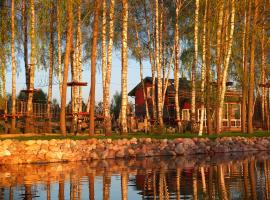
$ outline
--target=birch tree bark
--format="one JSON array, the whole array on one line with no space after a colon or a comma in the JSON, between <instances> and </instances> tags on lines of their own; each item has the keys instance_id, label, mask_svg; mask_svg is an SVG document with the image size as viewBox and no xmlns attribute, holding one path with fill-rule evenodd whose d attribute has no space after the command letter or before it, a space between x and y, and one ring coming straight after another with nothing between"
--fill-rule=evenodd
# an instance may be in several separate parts
<instances>
[{"instance_id":1,"label":"birch tree bark","mask_svg":"<svg viewBox=\"0 0 270 200\"><path fill-rule=\"evenodd\" d=\"M261 82L263 85L266 81L266 62L265 45L265 18L264 14L262 14L262 18L261 35L261 72ZM264 129L268 128L268 122L269 124L268 115L267 107L266 92L266 88L264 87L262 87L262 100L261 104L262 112L262 126ZM264 6L264 12L265 10L265 4Z\"/></svg>"},{"instance_id":2,"label":"birch tree bark","mask_svg":"<svg viewBox=\"0 0 270 200\"><path fill-rule=\"evenodd\" d=\"M62 87L61 102L60 121L60 130L62 134L62 135L66 136L66 101L67 85L68 73L68 69L70 61L70 57L72 40L73 34L72 35L73 23L73 11L72 0L67 0L67 27L66 46L66 50L64 60L64 69Z\"/></svg>"},{"instance_id":3,"label":"birch tree bark","mask_svg":"<svg viewBox=\"0 0 270 200\"><path fill-rule=\"evenodd\" d=\"M247 107L248 87L248 70L247 66L248 62L248 56L247 54L249 46L250 23L251 11L251 1L247 1L250 3L246 4L245 12L244 23L242 39L242 55L243 75L242 92L241 111L241 129L242 133L246 133L247 129L246 125L247 113ZM248 7L248 13L246 10Z\"/></svg>"},{"instance_id":4,"label":"birch tree bark","mask_svg":"<svg viewBox=\"0 0 270 200\"><path fill-rule=\"evenodd\" d=\"M216 114L215 112L216 120L216 134L219 134L222 128L220 122L221 121L223 120L218 118L220 117L219 110L220 112L219 106L221 90L221 50L222 44L221 40L222 30L223 21L224 9L224 1L221 1L221 4L218 9L218 22L217 29L217 33L216 56L216 64L217 82L217 97ZM224 106L222 105L221 105L222 107Z\"/></svg>"},{"instance_id":5,"label":"birch tree bark","mask_svg":"<svg viewBox=\"0 0 270 200\"><path fill-rule=\"evenodd\" d=\"M127 134L128 131L127 126L127 117L126 119L127 111L127 105L128 101L127 96L127 70L128 58L127 39L128 18L128 0L122 0L123 9L123 13L122 17L123 21L122 36L122 63L121 82L121 94L122 98L121 105L121 126L122 132L123 134Z\"/></svg>"},{"instance_id":6,"label":"birch tree bark","mask_svg":"<svg viewBox=\"0 0 270 200\"><path fill-rule=\"evenodd\" d=\"M11 133L15 133L16 131L16 93L16 72L17 74L15 55L15 9L14 0L12 0L11 3L11 47L12 65L12 116L11 129Z\"/></svg>"},{"instance_id":7,"label":"birch tree bark","mask_svg":"<svg viewBox=\"0 0 270 200\"><path fill-rule=\"evenodd\" d=\"M205 0L205 6L203 22L203 33L202 44L202 60L201 77L201 112L200 121L199 132L199 136L201 136L203 132L204 119L205 113L205 79L206 61L206 38L207 20L207 16L208 0Z\"/></svg>"},{"instance_id":8,"label":"birch tree bark","mask_svg":"<svg viewBox=\"0 0 270 200\"><path fill-rule=\"evenodd\" d=\"M36 38L35 19L35 2L34 0L30 0L30 34L31 46L31 50L29 72L29 89L27 105L27 111L26 132L32 132L33 130L33 125L31 124L33 111L33 105L32 100L33 102L34 84L35 67L36 63Z\"/></svg>"},{"instance_id":9,"label":"birch tree bark","mask_svg":"<svg viewBox=\"0 0 270 200\"><path fill-rule=\"evenodd\" d=\"M252 106L254 103L254 80L255 56L256 40L256 36L257 22L259 5L258 0L254 0L254 5L255 7L253 19L253 27L251 37L250 57L250 62L249 75L250 73L249 81L248 106L249 104L248 109L248 133L253 133L253 106Z\"/></svg>"},{"instance_id":10,"label":"birch tree bark","mask_svg":"<svg viewBox=\"0 0 270 200\"><path fill-rule=\"evenodd\" d=\"M99 0L95 0L94 5L95 6L93 28L92 49L91 56L91 78L90 97L90 106L89 115L90 113L89 119L90 117L89 124L89 135L93 135L94 133L95 127L95 114L94 110L95 106L95 96L96 74L96 66L97 48L98 30L98 21L100 5L100 1Z\"/></svg>"},{"instance_id":11,"label":"birch tree bark","mask_svg":"<svg viewBox=\"0 0 270 200\"><path fill-rule=\"evenodd\" d=\"M146 115L145 117L147 121L147 125L148 125L149 115L148 103L147 96L146 92L147 92L145 87L143 75L143 66L142 62L141 47L139 37L138 28L136 23L138 22L135 22L135 27L137 43L139 61L140 67L140 76L143 93L143 96L145 105ZM148 130L148 127L146 127L146 130Z\"/></svg>"},{"instance_id":12,"label":"birch tree bark","mask_svg":"<svg viewBox=\"0 0 270 200\"><path fill-rule=\"evenodd\" d=\"M106 15L107 11L106 4L106 0L103 0L102 3L102 77L103 91L106 91L104 90L105 86L106 72L107 60L106 53L107 49L106 30L106 24L107 26L106 19Z\"/></svg>"},{"instance_id":13,"label":"birch tree bark","mask_svg":"<svg viewBox=\"0 0 270 200\"><path fill-rule=\"evenodd\" d=\"M211 24L209 18L210 20L210 4L211 2L209 1L207 6L207 26L206 45L206 108L207 126L207 131L208 135L211 135L213 132L213 123L212 116L213 110L211 104L212 106L212 101L211 94L212 96L211 89L211 83L210 85L211 79L211 38L210 40L211 34Z\"/></svg>"},{"instance_id":14,"label":"birch tree bark","mask_svg":"<svg viewBox=\"0 0 270 200\"><path fill-rule=\"evenodd\" d=\"M29 73L28 56L28 34L27 21L28 23L27 16L27 5L26 0L23 0L22 10L23 20L22 18L23 31L24 43L23 41L24 51L24 58L25 72L26 86L28 90L29 88Z\"/></svg>"},{"instance_id":15,"label":"birch tree bark","mask_svg":"<svg viewBox=\"0 0 270 200\"><path fill-rule=\"evenodd\" d=\"M160 54L159 35L159 4L158 0L155 0L155 62L157 74L157 101L158 107L157 105L158 121L158 125L159 125L162 130L163 128L163 117L162 94L162 86L161 73L160 58Z\"/></svg>"},{"instance_id":16,"label":"birch tree bark","mask_svg":"<svg viewBox=\"0 0 270 200\"><path fill-rule=\"evenodd\" d=\"M112 129L111 124L110 107L109 109L110 103L109 105L110 91L111 76L112 58L112 52L114 36L114 16L115 0L110 0L110 12L109 19L110 17L109 28L109 41L107 55L107 65L106 72L105 76L106 76L105 80L104 97L103 103L104 113L105 133L107 135L111 135Z\"/></svg>"},{"instance_id":17,"label":"birch tree bark","mask_svg":"<svg viewBox=\"0 0 270 200\"><path fill-rule=\"evenodd\" d=\"M230 27L228 39L227 46L225 54L225 59L223 65L223 69L221 87L220 100L218 110L219 108L218 117L218 127L220 128L217 133L219 134L221 131L222 124L223 108L225 94L226 90L226 86L228 70L230 62L231 53L231 49L233 40L234 29L235 23L235 1L233 0L231 0L231 10L230 23Z\"/></svg>"},{"instance_id":18,"label":"birch tree bark","mask_svg":"<svg viewBox=\"0 0 270 200\"><path fill-rule=\"evenodd\" d=\"M191 84L191 120L192 132L195 132L196 126L196 70L198 62L198 35L199 17L199 0L196 0L195 16L194 35L194 60L192 65L191 78L192 83Z\"/></svg>"},{"instance_id":19,"label":"birch tree bark","mask_svg":"<svg viewBox=\"0 0 270 200\"><path fill-rule=\"evenodd\" d=\"M180 0L176 0L176 11L175 30L175 61L174 74L174 78L175 96L175 101L176 119L178 131L179 133L181 130L181 124L180 115L179 96L179 65L180 55L180 51L179 46L180 48L179 29L179 12L181 7L182 1Z\"/></svg>"},{"instance_id":20,"label":"birch tree bark","mask_svg":"<svg viewBox=\"0 0 270 200\"><path fill-rule=\"evenodd\" d=\"M53 74L54 56L54 30L53 25L54 17L54 13L53 9L54 5L52 0L51 0L50 5L50 41L49 54L50 58L49 73L49 79L48 94L48 98L47 111L49 124L48 125L48 131L50 134L51 130L51 115L52 91L52 86Z\"/></svg>"},{"instance_id":21,"label":"birch tree bark","mask_svg":"<svg viewBox=\"0 0 270 200\"><path fill-rule=\"evenodd\" d=\"M61 40L61 28L60 13L61 11L60 6L61 0L57 0L57 11L56 15L57 21L57 38L58 54L58 78L59 84L60 98L62 95L62 83L63 79L62 74L63 73L62 70L62 57Z\"/></svg>"}]
</instances>

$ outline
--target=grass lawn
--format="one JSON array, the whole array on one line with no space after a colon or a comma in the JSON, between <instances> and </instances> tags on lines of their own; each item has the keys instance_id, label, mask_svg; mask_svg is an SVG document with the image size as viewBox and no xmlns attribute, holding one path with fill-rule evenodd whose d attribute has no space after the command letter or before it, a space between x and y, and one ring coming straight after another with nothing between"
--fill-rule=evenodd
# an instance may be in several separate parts
<instances>
[{"instance_id":1,"label":"grass lawn","mask_svg":"<svg viewBox=\"0 0 270 200\"><path fill-rule=\"evenodd\" d=\"M222 137L248 137L246 138L255 137L266 137L270 136L270 132L262 131L258 131L253 134L244 134L237 132L227 132L220 135L204 135L200 137L196 134L187 133L167 134L155 134L135 133L131 133L125 136L118 134L114 134L111 136L95 135L97 136L79 135L77 136L69 135L65 137L58 134L42 135L27 136L19 135L13 137L9 137L7 134L6 137L4 137L0 138L0 140L9 139L14 139L22 141L27 140L42 140L63 139L82 140L94 138L101 139L105 139L110 138L114 140L117 139L124 139L122 138L130 139L134 137L137 138L146 138L165 139L186 138L205 138L214 139Z\"/></svg>"}]
</instances>

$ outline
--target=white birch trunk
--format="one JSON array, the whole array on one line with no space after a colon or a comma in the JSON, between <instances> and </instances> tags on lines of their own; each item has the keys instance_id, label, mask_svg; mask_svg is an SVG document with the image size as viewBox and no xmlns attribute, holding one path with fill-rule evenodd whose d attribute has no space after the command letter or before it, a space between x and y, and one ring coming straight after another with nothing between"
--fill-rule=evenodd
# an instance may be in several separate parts
<instances>
[{"instance_id":1,"label":"white birch trunk","mask_svg":"<svg viewBox=\"0 0 270 200\"><path fill-rule=\"evenodd\" d=\"M201 77L201 114L200 119L199 136L201 136L203 132L204 117L205 113L205 101L204 97L205 93L205 79L206 61L206 32L207 20L206 22L207 14L208 0L205 0L205 9L203 21L203 39L202 44L203 42L202 53L202 60Z\"/></svg>"},{"instance_id":2,"label":"white birch trunk","mask_svg":"<svg viewBox=\"0 0 270 200\"><path fill-rule=\"evenodd\" d=\"M228 70L230 62L232 42L233 42L234 29L235 21L235 1L233 0L231 0L231 9L230 26L230 30L228 38L227 50L225 56L225 58L223 66L222 80L221 85L222 83L221 92L219 106L219 127L223 126L222 125L223 107L225 94L226 90L226 86Z\"/></svg>"},{"instance_id":3,"label":"white birch trunk","mask_svg":"<svg viewBox=\"0 0 270 200\"><path fill-rule=\"evenodd\" d=\"M12 118L11 131L12 133L16 132L16 95L16 72L17 74L15 55L15 8L14 1L16 0L12 0L11 3L11 40L11 46L12 64Z\"/></svg>"},{"instance_id":4,"label":"white birch trunk","mask_svg":"<svg viewBox=\"0 0 270 200\"><path fill-rule=\"evenodd\" d=\"M128 101L127 96L127 73L128 55L127 42L128 14L128 1L126 0L122 0L123 8L123 20L122 39L122 72L121 83L121 87L122 95L121 93L122 98L121 107L121 126L122 132L123 134L127 134L128 131L127 126L127 105Z\"/></svg>"}]
</instances>

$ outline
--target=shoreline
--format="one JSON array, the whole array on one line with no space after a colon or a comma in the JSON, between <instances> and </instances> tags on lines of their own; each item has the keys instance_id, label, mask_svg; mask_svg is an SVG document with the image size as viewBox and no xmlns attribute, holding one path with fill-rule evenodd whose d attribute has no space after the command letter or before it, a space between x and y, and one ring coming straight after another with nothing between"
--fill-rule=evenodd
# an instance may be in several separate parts
<instances>
[{"instance_id":1,"label":"shoreline","mask_svg":"<svg viewBox=\"0 0 270 200\"><path fill-rule=\"evenodd\" d=\"M84 140L58 139L46 140L36 140L20 141L13 139L8 139L0 141L0 165L15 164L36 163L67 162L100 160L122 158L137 158L163 156L183 156L200 154L205 155L213 155L219 153L246 152L270 151L270 137L256 137L252 138L236 137L224 137L213 140L206 138L179 138L170 140L166 139L141 138L121 139L111 140L113 139L96 139L96 138Z\"/></svg>"}]
</instances>

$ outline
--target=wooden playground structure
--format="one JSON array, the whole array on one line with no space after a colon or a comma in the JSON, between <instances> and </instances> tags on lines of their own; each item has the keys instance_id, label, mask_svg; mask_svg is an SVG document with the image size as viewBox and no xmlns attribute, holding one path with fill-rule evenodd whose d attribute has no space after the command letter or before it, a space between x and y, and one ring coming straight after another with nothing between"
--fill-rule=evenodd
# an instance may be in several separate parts
<instances>
[{"instance_id":1,"label":"wooden playground structure","mask_svg":"<svg viewBox=\"0 0 270 200\"><path fill-rule=\"evenodd\" d=\"M27 112L27 101L23 100L16 100L16 114L12 115L10 106L8 101L4 101L1 106L0 111L0 118L1 122L0 124L2 133L9 133L10 126L10 122L12 118L16 118L16 123L17 131L23 133L25 132L26 122L27 117L31 119L31 124L33 127L33 133L48 133L48 127L52 127L52 132L59 132L60 112L60 106L57 104L52 104L45 101L43 102L33 102L33 110L30 116ZM71 130L72 120L76 114L79 123L75 126L80 126L81 129L86 129L89 121L89 115L86 111L86 107L82 108L81 112L77 113L73 112L71 103L66 108L66 118L67 126L68 130ZM48 107L50 107L49 110L50 111L48 114Z\"/></svg>"}]
</instances>

